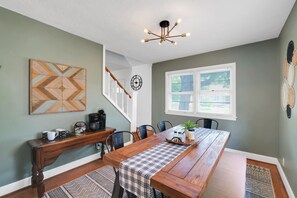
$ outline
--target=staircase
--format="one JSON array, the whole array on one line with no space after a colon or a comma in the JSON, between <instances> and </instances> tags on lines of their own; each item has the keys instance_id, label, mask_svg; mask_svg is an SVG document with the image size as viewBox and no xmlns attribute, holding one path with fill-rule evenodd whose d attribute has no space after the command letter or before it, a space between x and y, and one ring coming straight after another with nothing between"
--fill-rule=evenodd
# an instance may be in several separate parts
<instances>
[{"instance_id":1,"label":"staircase","mask_svg":"<svg viewBox=\"0 0 297 198\"><path fill-rule=\"evenodd\" d=\"M104 92L103 92L105 96L122 114L131 122L132 122L132 118L133 110L132 112L133 106L133 101L132 97L123 86L112 73L107 67L105 67L104 86Z\"/></svg>"}]
</instances>

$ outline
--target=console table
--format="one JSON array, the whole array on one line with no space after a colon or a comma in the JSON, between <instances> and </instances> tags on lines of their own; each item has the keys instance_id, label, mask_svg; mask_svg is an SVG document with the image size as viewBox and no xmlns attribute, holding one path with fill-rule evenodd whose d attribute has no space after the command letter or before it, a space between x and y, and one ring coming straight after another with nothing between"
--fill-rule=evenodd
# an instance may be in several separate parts
<instances>
[{"instance_id":1,"label":"console table","mask_svg":"<svg viewBox=\"0 0 297 198\"><path fill-rule=\"evenodd\" d=\"M69 137L62 139L56 139L53 141L38 139L29 140L28 143L31 148L32 154L32 177L31 179L32 187L37 187L37 193L39 198L43 197L45 190L43 181L44 177L43 172L43 168L55 162L59 155L65 151L91 144L101 143L101 158L103 158L104 152L104 146L106 138L116 130L113 128L106 128L106 129L93 132L86 132L81 134L81 135Z\"/></svg>"}]
</instances>

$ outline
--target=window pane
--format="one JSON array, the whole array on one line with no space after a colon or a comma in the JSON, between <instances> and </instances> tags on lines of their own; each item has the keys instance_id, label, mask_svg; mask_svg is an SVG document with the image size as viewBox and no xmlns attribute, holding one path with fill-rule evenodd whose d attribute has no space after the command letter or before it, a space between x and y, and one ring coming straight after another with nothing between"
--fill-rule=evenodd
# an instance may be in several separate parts
<instances>
[{"instance_id":1,"label":"window pane","mask_svg":"<svg viewBox=\"0 0 297 198\"><path fill-rule=\"evenodd\" d=\"M230 114L231 112L231 97L229 93L216 93L214 94L206 94L200 95L199 100L200 98L199 102L198 107L199 105L199 112L205 113L218 114Z\"/></svg>"},{"instance_id":2,"label":"window pane","mask_svg":"<svg viewBox=\"0 0 297 198\"><path fill-rule=\"evenodd\" d=\"M182 75L176 76L178 75L171 76L171 91L174 92L184 92L193 91L193 75L191 74L187 75Z\"/></svg>"},{"instance_id":3,"label":"window pane","mask_svg":"<svg viewBox=\"0 0 297 198\"><path fill-rule=\"evenodd\" d=\"M200 76L200 84L201 90L205 91L216 90L225 90L230 88L230 71L228 70L229 71L225 71L206 73L201 73Z\"/></svg>"},{"instance_id":4,"label":"window pane","mask_svg":"<svg viewBox=\"0 0 297 198\"><path fill-rule=\"evenodd\" d=\"M193 109L193 98L191 94L173 94L171 97L170 110L177 110L192 111Z\"/></svg>"}]
</instances>

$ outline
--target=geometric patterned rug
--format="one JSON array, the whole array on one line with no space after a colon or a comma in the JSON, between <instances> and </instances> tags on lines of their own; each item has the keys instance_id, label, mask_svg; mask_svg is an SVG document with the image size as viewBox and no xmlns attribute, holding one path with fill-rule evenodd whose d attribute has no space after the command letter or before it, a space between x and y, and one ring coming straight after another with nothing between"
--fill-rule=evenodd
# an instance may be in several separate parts
<instances>
[{"instance_id":1,"label":"geometric patterned rug","mask_svg":"<svg viewBox=\"0 0 297 198\"><path fill-rule=\"evenodd\" d=\"M71 181L59 187L49 191L45 193L44 198L110 198L112 193L113 186L115 175L113 168L110 166L105 166L101 168L87 174ZM249 164L247 164L246 181L246 189L245 198L275 198L274 193L271 177L269 169ZM157 198L161 198L161 193L156 190L157 194ZM153 198L153 193L151 192L150 198ZM125 193L123 197L127 197Z\"/></svg>"},{"instance_id":2,"label":"geometric patterned rug","mask_svg":"<svg viewBox=\"0 0 297 198\"><path fill-rule=\"evenodd\" d=\"M275 198L273 186L270 171L268 168L266 168L250 164L247 164L246 175L246 187L245 198Z\"/></svg>"},{"instance_id":3,"label":"geometric patterned rug","mask_svg":"<svg viewBox=\"0 0 297 198\"><path fill-rule=\"evenodd\" d=\"M87 174L71 181L50 191L46 192L43 198L110 198L112 194L113 187L115 176L114 169L110 166L105 166L101 168ZM161 198L162 197L160 192L156 190L157 198ZM151 188L151 194L150 198L153 198L153 193ZM124 194L123 198L127 198L126 192Z\"/></svg>"}]
</instances>

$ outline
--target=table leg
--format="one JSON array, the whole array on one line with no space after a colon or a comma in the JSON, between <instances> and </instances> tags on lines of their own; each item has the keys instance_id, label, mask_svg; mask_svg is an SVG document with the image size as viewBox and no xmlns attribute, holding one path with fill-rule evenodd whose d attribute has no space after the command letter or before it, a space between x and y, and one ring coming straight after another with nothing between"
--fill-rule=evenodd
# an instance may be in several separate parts
<instances>
[{"instance_id":1,"label":"table leg","mask_svg":"<svg viewBox=\"0 0 297 198\"><path fill-rule=\"evenodd\" d=\"M36 187L37 183L37 176L38 176L36 164L35 166L33 163L32 170L31 185L32 187Z\"/></svg>"},{"instance_id":2,"label":"table leg","mask_svg":"<svg viewBox=\"0 0 297 198\"><path fill-rule=\"evenodd\" d=\"M122 198L124 190L120 185L119 180L119 171L116 172L116 176L115 178L113 190L112 194L112 198Z\"/></svg>"},{"instance_id":3,"label":"table leg","mask_svg":"<svg viewBox=\"0 0 297 198\"><path fill-rule=\"evenodd\" d=\"M105 150L104 146L106 144L103 142L101 142L101 159L103 159L103 155L105 154L104 148Z\"/></svg>"},{"instance_id":4,"label":"table leg","mask_svg":"<svg viewBox=\"0 0 297 198\"><path fill-rule=\"evenodd\" d=\"M45 191L45 187L43 181L44 177L43 173L43 169L39 169L41 170L37 170L38 175L37 178L36 182L37 188L38 198L44 197L43 196Z\"/></svg>"}]
</instances>

